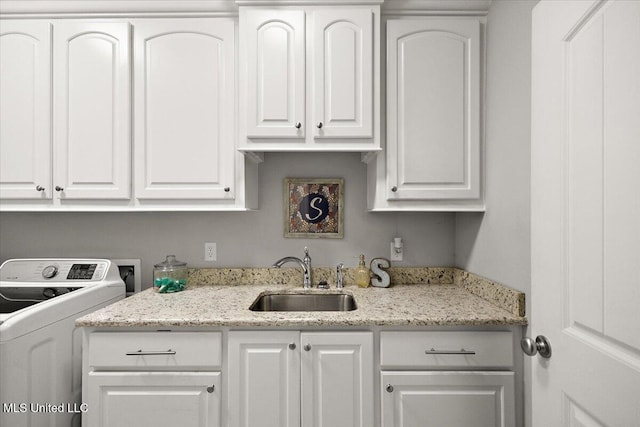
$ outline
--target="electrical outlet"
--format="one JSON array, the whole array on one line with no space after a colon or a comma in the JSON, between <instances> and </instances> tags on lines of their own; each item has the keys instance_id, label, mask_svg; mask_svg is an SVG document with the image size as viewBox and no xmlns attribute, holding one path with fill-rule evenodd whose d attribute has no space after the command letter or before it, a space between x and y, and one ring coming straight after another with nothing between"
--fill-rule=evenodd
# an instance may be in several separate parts
<instances>
[{"instance_id":1,"label":"electrical outlet","mask_svg":"<svg viewBox=\"0 0 640 427\"><path fill-rule=\"evenodd\" d=\"M390 244L390 261L402 261L403 259L403 251L404 247L401 247L398 252L394 246L393 240Z\"/></svg>"},{"instance_id":2,"label":"electrical outlet","mask_svg":"<svg viewBox=\"0 0 640 427\"><path fill-rule=\"evenodd\" d=\"M217 259L217 250L216 243L205 243L204 250L204 260L207 261L216 261Z\"/></svg>"}]
</instances>

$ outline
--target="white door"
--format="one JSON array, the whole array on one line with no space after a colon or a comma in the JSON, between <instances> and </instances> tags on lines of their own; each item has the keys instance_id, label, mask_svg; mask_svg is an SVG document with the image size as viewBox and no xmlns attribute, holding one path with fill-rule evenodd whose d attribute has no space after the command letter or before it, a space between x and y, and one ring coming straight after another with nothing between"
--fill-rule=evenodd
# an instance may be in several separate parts
<instances>
[{"instance_id":1,"label":"white door","mask_svg":"<svg viewBox=\"0 0 640 427\"><path fill-rule=\"evenodd\" d=\"M435 19L388 20L387 27L387 195L389 200L434 199L474 199L480 196L480 24L477 18L449 20Z\"/></svg>"},{"instance_id":2,"label":"white door","mask_svg":"<svg viewBox=\"0 0 640 427\"><path fill-rule=\"evenodd\" d=\"M312 33L310 39L313 46L311 69L314 90L313 97L314 108L313 113L313 133L315 138L332 137L361 138L373 138L373 11L369 9L351 9L341 10L335 9L320 9L313 12L311 22Z\"/></svg>"},{"instance_id":3,"label":"white door","mask_svg":"<svg viewBox=\"0 0 640 427\"><path fill-rule=\"evenodd\" d=\"M0 26L0 198L31 199L51 199L53 194L51 186L52 155L51 140L51 25L45 21L3 20Z\"/></svg>"},{"instance_id":4,"label":"white door","mask_svg":"<svg viewBox=\"0 0 640 427\"><path fill-rule=\"evenodd\" d=\"M230 427L300 427L300 364L299 331L231 331L228 340L228 379L229 383L228 422Z\"/></svg>"},{"instance_id":5,"label":"white door","mask_svg":"<svg viewBox=\"0 0 640 427\"><path fill-rule=\"evenodd\" d=\"M88 406L87 425L94 427L121 427L125 426L148 427L169 426L192 427L219 427L221 423L221 373L217 372L93 372L88 375L88 394L85 398Z\"/></svg>"},{"instance_id":6,"label":"white door","mask_svg":"<svg viewBox=\"0 0 640 427\"><path fill-rule=\"evenodd\" d=\"M246 132L248 138L304 138L306 128L305 117L305 15L304 10L240 9L241 53L241 95L245 103L246 117Z\"/></svg>"},{"instance_id":7,"label":"white door","mask_svg":"<svg viewBox=\"0 0 640 427\"><path fill-rule=\"evenodd\" d=\"M236 191L234 187L235 142L235 32L233 19L208 18L186 19L139 20L134 22L135 177L137 199L233 199Z\"/></svg>"},{"instance_id":8,"label":"white door","mask_svg":"<svg viewBox=\"0 0 640 427\"><path fill-rule=\"evenodd\" d=\"M301 359L302 399L302 427L369 427L373 425L374 414L373 373L373 334L369 332L348 332L301 333L300 341L303 348Z\"/></svg>"},{"instance_id":9,"label":"white door","mask_svg":"<svg viewBox=\"0 0 640 427\"><path fill-rule=\"evenodd\" d=\"M105 23L66 21L54 22L53 64L54 88L53 98L54 160L54 188L61 199L128 199L131 193L130 94L130 44L128 23Z\"/></svg>"},{"instance_id":10,"label":"white door","mask_svg":"<svg viewBox=\"0 0 640 427\"><path fill-rule=\"evenodd\" d=\"M614 426L627 427L640 426L640 191L640 2L636 1L541 1L533 12L532 103L532 307L530 336L545 335L551 343L552 353L548 360L538 355L532 362L532 418L534 427L559 426Z\"/></svg>"}]
</instances>

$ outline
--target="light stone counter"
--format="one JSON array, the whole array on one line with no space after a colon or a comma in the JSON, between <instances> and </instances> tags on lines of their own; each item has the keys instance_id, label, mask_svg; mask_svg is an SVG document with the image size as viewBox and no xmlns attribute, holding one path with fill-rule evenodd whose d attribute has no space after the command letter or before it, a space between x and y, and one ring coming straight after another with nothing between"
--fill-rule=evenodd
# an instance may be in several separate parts
<instances>
[{"instance_id":1,"label":"light stone counter","mask_svg":"<svg viewBox=\"0 0 640 427\"><path fill-rule=\"evenodd\" d=\"M504 325L527 325L524 315L524 294L463 271L451 268L404 269L392 272L392 282L396 284L389 288L359 288L348 281L342 292L352 294L355 298L358 309L348 312L255 312L248 310L251 303L263 292L297 292L332 293L340 292L333 287L329 290L305 290L298 284L300 272L294 269L277 269L279 276L270 274L267 284L263 273L274 273L274 269L224 269L191 271L187 290L177 293L161 294L149 289L78 319L76 325L90 327L207 327L214 326L247 327L355 326ZM324 273L319 269L313 269L317 281ZM287 275L294 275L296 285L290 285ZM218 279L235 285L219 285ZM405 280L412 280L414 284L399 284Z\"/></svg>"}]
</instances>

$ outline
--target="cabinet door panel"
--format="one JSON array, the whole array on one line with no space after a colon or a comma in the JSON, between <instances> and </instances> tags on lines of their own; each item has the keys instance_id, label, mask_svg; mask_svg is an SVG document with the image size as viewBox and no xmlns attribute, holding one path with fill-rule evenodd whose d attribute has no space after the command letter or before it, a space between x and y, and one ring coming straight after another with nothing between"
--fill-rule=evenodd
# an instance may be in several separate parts
<instances>
[{"instance_id":1,"label":"cabinet door panel","mask_svg":"<svg viewBox=\"0 0 640 427\"><path fill-rule=\"evenodd\" d=\"M51 167L52 163L51 142L51 100L51 29L49 23L41 21L3 20L0 29L0 199L51 199L53 192L51 184ZM42 191L36 190L38 186L43 187Z\"/></svg>"},{"instance_id":2,"label":"cabinet door panel","mask_svg":"<svg viewBox=\"0 0 640 427\"><path fill-rule=\"evenodd\" d=\"M299 333L294 331L276 332L261 332L230 332L228 344L229 348L229 426L234 427L294 427L300 425L300 366Z\"/></svg>"},{"instance_id":3,"label":"cabinet door panel","mask_svg":"<svg viewBox=\"0 0 640 427\"><path fill-rule=\"evenodd\" d=\"M387 46L387 91L388 161L387 167L388 195L389 200L436 199L471 199L480 197L479 85L480 81L479 44L479 23L476 19L462 20L423 20L392 20L388 21Z\"/></svg>"},{"instance_id":4,"label":"cabinet door panel","mask_svg":"<svg viewBox=\"0 0 640 427\"><path fill-rule=\"evenodd\" d=\"M62 21L54 23L54 123L55 173L54 185L64 189L60 194L60 199L129 199L131 190L130 117L130 68L129 23L103 23Z\"/></svg>"},{"instance_id":5,"label":"cabinet door panel","mask_svg":"<svg viewBox=\"0 0 640 427\"><path fill-rule=\"evenodd\" d=\"M243 62L242 66L247 93L247 137L280 137L303 138L305 134L305 18L303 10L255 10L241 10L240 17L242 34Z\"/></svg>"},{"instance_id":6,"label":"cabinet door panel","mask_svg":"<svg viewBox=\"0 0 640 427\"><path fill-rule=\"evenodd\" d=\"M325 333L301 333L301 343L304 349L301 356L302 386L302 425L306 427L368 427L373 425L373 338L372 332L347 332Z\"/></svg>"},{"instance_id":7,"label":"cabinet door panel","mask_svg":"<svg viewBox=\"0 0 640 427\"><path fill-rule=\"evenodd\" d=\"M370 9L353 9L349 10L318 10L313 13L313 31L312 40L314 45L311 70L314 83L314 134L315 138L330 137L342 137L371 138L373 130L373 14ZM317 127L318 123L322 123L322 127Z\"/></svg>"},{"instance_id":8,"label":"cabinet door panel","mask_svg":"<svg viewBox=\"0 0 640 427\"><path fill-rule=\"evenodd\" d=\"M174 425L184 427L220 427L221 401L221 374L217 372L101 372L93 372L88 375L88 395L86 399L90 411L84 413L88 425L98 427L117 427L128 426L151 427Z\"/></svg>"},{"instance_id":9,"label":"cabinet door panel","mask_svg":"<svg viewBox=\"0 0 640 427\"><path fill-rule=\"evenodd\" d=\"M502 427L515 425L514 388L514 372L389 372L383 371L381 380L382 408L382 427L469 427Z\"/></svg>"},{"instance_id":10,"label":"cabinet door panel","mask_svg":"<svg viewBox=\"0 0 640 427\"><path fill-rule=\"evenodd\" d=\"M207 19L185 20L139 21L135 23L134 40L135 75L136 195L137 199L233 199L235 118L235 67L234 58L235 46L233 21L224 19Z\"/></svg>"}]
</instances>

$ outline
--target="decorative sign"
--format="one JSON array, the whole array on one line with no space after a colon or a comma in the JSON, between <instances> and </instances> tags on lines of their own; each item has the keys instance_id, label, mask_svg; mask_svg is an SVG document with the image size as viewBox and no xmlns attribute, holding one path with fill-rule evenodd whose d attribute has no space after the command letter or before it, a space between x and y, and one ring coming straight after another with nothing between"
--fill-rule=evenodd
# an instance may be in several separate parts
<instances>
[{"instance_id":1,"label":"decorative sign","mask_svg":"<svg viewBox=\"0 0 640 427\"><path fill-rule=\"evenodd\" d=\"M314 179L286 178L284 182L285 210L285 237L324 238L343 238L343 211L344 179Z\"/></svg>"}]
</instances>

